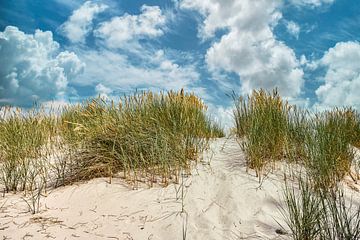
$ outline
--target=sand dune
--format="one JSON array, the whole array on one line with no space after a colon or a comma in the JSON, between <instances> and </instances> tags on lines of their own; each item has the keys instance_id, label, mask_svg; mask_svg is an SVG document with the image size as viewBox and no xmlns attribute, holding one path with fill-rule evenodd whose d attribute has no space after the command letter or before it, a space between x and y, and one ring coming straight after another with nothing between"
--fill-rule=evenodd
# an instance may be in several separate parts
<instances>
[{"instance_id":1,"label":"sand dune","mask_svg":"<svg viewBox=\"0 0 360 240\"><path fill-rule=\"evenodd\" d=\"M187 239L289 239L289 235L280 235L275 232L279 227L278 222L283 223L278 207L281 202L285 164L279 164L260 186L258 180L251 171L247 174L244 156L237 143L234 139L220 139L212 143L212 150L205 153L201 161L193 171L192 176L185 176L183 180L183 189L178 185L172 184L164 188L158 187L149 188L143 187L133 190L122 179L116 179L110 184L106 178L96 179L88 182L55 189L41 200L41 212L34 215L28 214L26 203L21 199L21 195L8 195L0 200L0 235L5 239L136 239L183 239L185 234Z\"/></svg>"}]
</instances>

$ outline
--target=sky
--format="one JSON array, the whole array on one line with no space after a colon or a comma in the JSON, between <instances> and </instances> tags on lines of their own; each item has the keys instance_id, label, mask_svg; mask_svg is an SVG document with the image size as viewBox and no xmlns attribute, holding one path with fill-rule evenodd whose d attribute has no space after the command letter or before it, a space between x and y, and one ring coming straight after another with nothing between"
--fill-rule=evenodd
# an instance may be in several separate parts
<instances>
[{"instance_id":1,"label":"sky","mask_svg":"<svg viewBox=\"0 0 360 240\"><path fill-rule=\"evenodd\" d=\"M117 99L121 96L144 90L163 91L184 89L201 97L209 107L209 112L220 121L229 122L232 106L231 92L244 96L259 88L270 90L277 88L280 94L290 102L311 109L322 110L337 106L352 106L360 111L360 1L356 0L150 0L146 1L126 0L0 0L0 106L7 105L29 107L36 103L60 105L100 95L109 99Z\"/></svg>"}]
</instances>

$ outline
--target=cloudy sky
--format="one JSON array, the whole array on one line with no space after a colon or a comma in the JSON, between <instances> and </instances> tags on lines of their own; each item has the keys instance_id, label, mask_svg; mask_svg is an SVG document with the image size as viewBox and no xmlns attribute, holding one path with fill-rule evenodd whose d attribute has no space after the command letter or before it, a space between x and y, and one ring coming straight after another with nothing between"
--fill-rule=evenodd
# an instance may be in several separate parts
<instances>
[{"instance_id":1,"label":"cloudy sky","mask_svg":"<svg viewBox=\"0 0 360 240\"><path fill-rule=\"evenodd\" d=\"M257 88L273 89L277 87L282 95L292 102L310 108L324 109L328 107L348 105L360 109L360 0L166 0L150 1L122 0L94 0L90 1L74 0L0 0L0 105L31 106L34 101L46 103L51 102L59 103L80 101L85 98L100 95L112 98L144 89L159 90L182 89L194 92L206 101L214 115L221 116L229 111L231 104L230 93L246 94Z\"/></svg>"}]
</instances>

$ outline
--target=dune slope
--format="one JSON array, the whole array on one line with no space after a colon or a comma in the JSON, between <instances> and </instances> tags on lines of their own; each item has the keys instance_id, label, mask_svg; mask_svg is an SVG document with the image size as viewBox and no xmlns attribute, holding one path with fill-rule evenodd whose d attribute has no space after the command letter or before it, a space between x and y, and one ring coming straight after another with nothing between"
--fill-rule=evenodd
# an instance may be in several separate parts
<instances>
[{"instance_id":1,"label":"dune slope","mask_svg":"<svg viewBox=\"0 0 360 240\"><path fill-rule=\"evenodd\" d=\"M269 174L261 186L252 171L246 172L244 156L237 142L233 139L218 139L212 143L211 149L203 155L201 161L190 176L184 176L182 180L183 184L171 184L164 188L158 187L148 188L144 186L134 190L121 179L114 179L110 185L108 179L102 178L56 189L41 199L41 209L40 213L33 215L27 212L27 206L20 195L8 195L4 198L0 198L0 235L5 239L144 239L207 239L289 239L289 235L280 235L275 232L279 227L278 222L283 223L279 208L282 196L284 164L280 164L273 173Z\"/></svg>"}]
</instances>

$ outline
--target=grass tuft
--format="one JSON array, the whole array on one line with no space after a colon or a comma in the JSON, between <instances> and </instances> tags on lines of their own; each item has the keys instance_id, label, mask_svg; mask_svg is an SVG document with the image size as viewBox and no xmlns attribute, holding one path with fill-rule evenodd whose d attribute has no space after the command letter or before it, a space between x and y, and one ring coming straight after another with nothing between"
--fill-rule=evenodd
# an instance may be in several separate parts
<instances>
[{"instance_id":1,"label":"grass tuft","mask_svg":"<svg viewBox=\"0 0 360 240\"><path fill-rule=\"evenodd\" d=\"M119 102L107 101L101 98L90 99L80 104L69 105L57 111L46 112L37 106L27 111L9 108L1 109L0 124L0 179L6 191L26 190L38 199L41 195L39 188L46 190L46 186L48 182L56 186L97 177L112 177L122 173L125 178L135 182L140 181L147 181L151 185L156 182L167 184L171 181L176 181L181 170L190 171L191 163L196 160L199 154L206 149L211 138L225 136L222 128L208 117L206 113L207 108L201 100L193 94L187 94L182 90L178 92L171 91L166 93L144 92L122 97ZM33 201L30 205L33 212L35 206Z\"/></svg>"},{"instance_id":2,"label":"grass tuft","mask_svg":"<svg viewBox=\"0 0 360 240\"><path fill-rule=\"evenodd\" d=\"M271 93L262 90L256 91L254 90L252 94L246 98L238 97L234 94L233 98L235 102L235 107L234 114L236 126L236 133L238 137L243 139L242 143L242 147L247 156L247 163L250 168L255 169L256 173L260 180L264 169L267 164L282 159L284 155L286 140L288 116L291 106L286 102L281 99L277 91L275 90Z\"/></svg>"},{"instance_id":3,"label":"grass tuft","mask_svg":"<svg viewBox=\"0 0 360 240\"><path fill-rule=\"evenodd\" d=\"M66 142L76 154L76 159L72 168L74 169L73 180L79 180L102 176L111 176L118 172L123 172L125 177L135 181L142 178L151 179L151 184L156 181L156 177L160 176L166 185L171 177L176 177L181 169L189 170L191 161L196 159L199 153L207 147L210 138L223 136L223 131L207 117L205 113L206 107L201 100L192 94L185 94L181 91L156 94L148 92L122 98L118 105L113 102L108 103L102 99L93 99L83 104L66 109L62 117L62 131Z\"/></svg>"},{"instance_id":4,"label":"grass tuft","mask_svg":"<svg viewBox=\"0 0 360 240\"><path fill-rule=\"evenodd\" d=\"M4 184L6 192L11 191L24 190L28 182L29 173L31 169L31 159L41 158L41 148L47 140L46 132L47 133L46 127L47 121L40 112L35 110L23 112L19 109L12 111L9 107L5 113L8 117L0 119L0 157L1 161L0 176L0 181Z\"/></svg>"},{"instance_id":5,"label":"grass tuft","mask_svg":"<svg viewBox=\"0 0 360 240\"><path fill-rule=\"evenodd\" d=\"M354 240L360 238L360 207L354 205L353 199L346 199L343 189L333 189L327 190L315 188L311 178L304 178L300 177L298 180L298 188L292 186L287 183L284 193L285 207L280 209L287 226L290 230L292 239L298 240L317 239L321 240L336 239L347 239Z\"/></svg>"},{"instance_id":6,"label":"grass tuft","mask_svg":"<svg viewBox=\"0 0 360 240\"><path fill-rule=\"evenodd\" d=\"M335 187L340 180L346 175L351 173L351 167L353 163L354 155L351 145L358 146L360 121L359 115L353 108L338 108L328 111L311 115L306 111L289 104L280 97L276 90L269 92L261 89L254 92L246 98L238 97L234 94L233 97L235 105L234 115L236 126L236 135L241 141L241 146L246 154L248 167L254 169L260 181L265 168L277 161L284 159L302 164L306 167L308 174L320 188L330 188Z\"/></svg>"}]
</instances>

